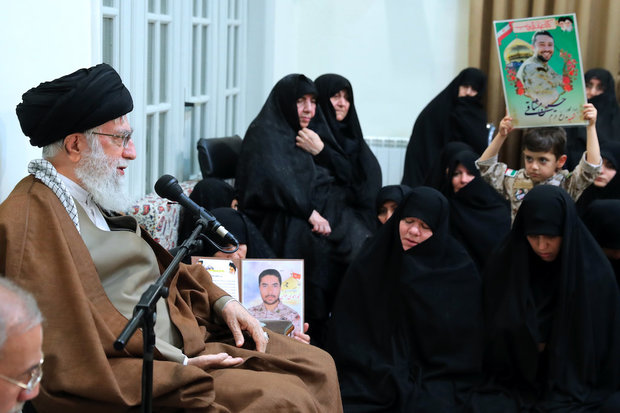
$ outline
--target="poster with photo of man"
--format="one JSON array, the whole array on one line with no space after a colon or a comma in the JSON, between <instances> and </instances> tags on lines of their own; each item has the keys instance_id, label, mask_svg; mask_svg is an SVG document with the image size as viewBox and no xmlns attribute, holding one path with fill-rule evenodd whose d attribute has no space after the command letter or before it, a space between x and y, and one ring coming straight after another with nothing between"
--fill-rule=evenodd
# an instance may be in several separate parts
<instances>
[{"instance_id":1,"label":"poster with photo of man","mask_svg":"<svg viewBox=\"0 0 620 413\"><path fill-rule=\"evenodd\" d=\"M304 260L256 260L246 259L241 262L242 268L242 303L254 317L260 320L286 320L292 323L296 332L303 332L304 287Z\"/></svg>"},{"instance_id":2,"label":"poster with photo of man","mask_svg":"<svg viewBox=\"0 0 620 413\"><path fill-rule=\"evenodd\" d=\"M513 119L513 125L517 128L551 126L587 125L582 116L583 106L586 102L585 88L575 13L510 20L494 21L500 69L508 113Z\"/></svg>"}]
</instances>

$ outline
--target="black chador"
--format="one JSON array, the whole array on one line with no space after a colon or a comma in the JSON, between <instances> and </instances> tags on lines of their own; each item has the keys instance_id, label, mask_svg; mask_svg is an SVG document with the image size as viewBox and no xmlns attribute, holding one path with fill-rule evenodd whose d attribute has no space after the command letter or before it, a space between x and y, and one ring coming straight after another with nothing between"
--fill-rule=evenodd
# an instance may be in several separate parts
<instances>
[{"instance_id":1,"label":"black chador","mask_svg":"<svg viewBox=\"0 0 620 413\"><path fill-rule=\"evenodd\" d=\"M403 201L392 216L363 247L362 251L347 272L338 295L328 331L327 349L334 358L338 371L345 412L464 412L468 402L469 392L478 380L481 366L482 344L481 281L475 265L465 250L450 234L448 228L448 202L438 191L427 187L416 187ZM402 245L399 229L402 222L411 217L422 219L432 231L431 237L407 250Z\"/></svg>"},{"instance_id":2,"label":"black chador","mask_svg":"<svg viewBox=\"0 0 620 413\"><path fill-rule=\"evenodd\" d=\"M603 406L614 402L609 398L620 389L620 296L611 265L577 214L574 203L563 189L549 185L538 185L527 194L517 214L511 231L497 252L489 261L484 276L484 310L488 340L485 353L485 369L492 378L486 389L480 393L479 412L606 412ZM557 254L535 242L539 235L562 240Z\"/></svg>"},{"instance_id":3,"label":"black chador","mask_svg":"<svg viewBox=\"0 0 620 413\"><path fill-rule=\"evenodd\" d=\"M402 183L413 187L423 185L429 170L438 158L444 146L449 142L456 141L465 143L471 146L475 152L481 154L487 146L488 140L486 125L486 114L482 105L482 98L486 85L486 77L481 70L473 68L467 68L460 72L458 76L422 110L415 122L406 153L404 171ZM459 86L470 86L477 91L476 96L470 96L458 97Z\"/></svg>"}]
</instances>

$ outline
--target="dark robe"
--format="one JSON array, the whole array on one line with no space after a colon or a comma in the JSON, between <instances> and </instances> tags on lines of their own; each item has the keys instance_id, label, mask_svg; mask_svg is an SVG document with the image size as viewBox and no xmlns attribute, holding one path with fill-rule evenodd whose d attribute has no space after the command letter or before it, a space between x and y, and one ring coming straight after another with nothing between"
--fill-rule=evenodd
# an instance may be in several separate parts
<instances>
[{"instance_id":1,"label":"dark robe","mask_svg":"<svg viewBox=\"0 0 620 413\"><path fill-rule=\"evenodd\" d=\"M484 301L485 325L488 338L485 354L485 369L492 378L476 403L478 412L598 412L610 396L620 388L620 296L613 272L606 258L594 239L577 215L574 203L563 189L549 185L538 185L528 192L516 216L512 230L488 263L484 276ZM562 235L561 250L553 263L545 262L534 253L527 239L527 235Z\"/></svg>"},{"instance_id":2,"label":"dark robe","mask_svg":"<svg viewBox=\"0 0 620 413\"><path fill-rule=\"evenodd\" d=\"M23 179L0 206L0 272L33 294L44 317L43 351L46 358L41 391L33 403L39 413L51 412L82 413L136 412L140 410L143 344L141 330L136 331L123 351L116 350L112 345L128 321L114 306L107 297L88 249L66 210L53 192L39 180L30 176ZM212 304L226 293L214 284L208 272L201 265L187 266L182 264L169 281L169 295L167 299L170 318L183 338L183 351L188 357L226 352L234 357L243 357L245 361L241 367L205 371L199 368L165 360L157 350L154 359L153 406L156 412L217 412L270 411L275 401L268 394L277 394L280 402L294 410L321 412L339 409L340 400L333 362L327 353L271 332L266 354L251 350L253 342L247 338L243 348L237 348L227 327L215 323ZM155 253L162 273L173 258L143 230L142 238Z\"/></svg>"},{"instance_id":3,"label":"dark robe","mask_svg":"<svg viewBox=\"0 0 620 413\"><path fill-rule=\"evenodd\" d=\"M318 91L317 102L335 139L325 143L337 143L339 147L335 149L327 145L317 157L318 162L328 167L337 180L341 181L341 185L350 191L352 198L350 203L357 208L370 229L374 226L375 218L373 207L375 198L382 184L381 168L375 156L364 139L355 106L351 83L345 78L336 74L325 74L319 77L314 81ZM330 98L341 90L346 90L350 106L346 117L341 121L337 121L335 111ZM324 162L323 157L327 158Z\"/></svg>"},{"instance_id":4,"label":"dark robe","mask_svg":"<svg viewBox=\"0 0 620 413\"><path fill-rule=\"evenodd\" d=\"M188 197L195 202L195 203L209 211L216 208L226 207L230 207L233 200L238 197L233 187L223 180L210 177L202 180L197 183ZM198 217L192 217L184 207L180 215L180 219L178 239L177 245L181 245L191 234L195 226ZM196 255L200 255L197 251Z\"/></svg>"},{"instance_id":5,"label":"dark robe","mask_svg":"<svg viewBox=\"0 0 620 413\"><path fill-rule=\"evenodd\" d=\"M588 70L585 74L585 80L587 84L593 77L599 80L604 88L604 93L593 97L587 101L593 104L597 110L597 114L596 127L599 143L602 144L607 141L620 141L620 106L617 101L614 78L610 72L605 69L599 68ZM567 137L567 160L564 167L569 170L573 170L579 162L583 153L586 149L586 126L566 127Z\"/></svg>"},{"instance_id":6,"label":"dark robe","mask_svg":"<svg viewBox=\"0 0 620 413\"><path fill-rule=\"evenodd\" d=\"M584 223L602 248L606 248L620 250L620 199L608 199L604 200L596 200L591 203L586 210L583 216ZM608 258L614 270L618 284L620 285L620 259Z\"/></svg>"},{"instance_id":7,"label":"dark robe","mask_svg":"<svg viewBox=\"0 0 620 413\"><path fill-rule=\"evenodd\" d=\"M473 262L464 249L448 232L448 202L437 190L419 186L401 203L393 215L363 247L364 253L359 255L346 274L337 298L328 333L327 348L336 362L345 412L465 412L469 390L477 381L481 366L482 346L481 280ZM404 252L399 233L400 221L407 217L420 217L431 229L434 235L418 245Z\"/></svg>"},{"instance_id":8,"label":"dark robe","mask_svg":"<svg viewBox=\"0 0 620 413\"><path fill-rule=\"evenodd\" d=\"M598 199L620 199L620 174L617 173L608 183L605 187L599 187L593 184L587 187L577 201L577 208L580 215L582 215L591 203ZM620 169L620 142L607 141L602 143L600 149L602 158L611 164L616 170Z\"/></svg>"},{"instance_id":9,"label":"dark robe","mask_svg":"<svg viewBox=\"0 0 620 413\"><path fill-rule=\"evenodd\" d=\"M452 234L467 250L477 265L479 270L483 269L491 252L500 242L510 230L511 218L509 204L486 182L480 177L480 173L475 164L475 160L480 157L467 145L461 142L449 142L442 152L441 161L427 178L427 185L432 186L441 191L448 200L450 205L450 230ZM463 165L475 178L457 192L453 192L452 177L459 163Z\"/></svg>"},{"instance_id":10,"label":"dark robe","mask_svg":"<svg viewBox=\"0 0 620 413\"><path fill-rule=\"evenodd\" d=\"M296 100L306 94L316 94L316 88L311 80L302 75L292 74L281 79L274 87L260 112L250 125L243 140L237 171L236 186L239 196L240 207L255 223L278 257L283 258L304 258L306 278L305 316L310 324L311 337L319 344L322 334L319 330L328 317L334 297L344 270L370 232L358 217L354 207L347 202L347 189L338 185L337 180L328 169L316 163L312 155L296 146L296 137L300 127L297 113ZM327 237L312 233L308 219L314 209L329 221L332 233ZM321 123L322 113L317 105L315 117L319 118L311 128L318 133L326 146L337 147L328 141L335 139L325 123Z\"/></svg>"},{"instance_id":11,"label":"dark robe","mask_svg":"<svg viewBox=\"0 0 620 413\"><path fill-rule=\"evenodd\" d=\"M247 247L246 258L254 258L263 259L276 258L275 254L264 239L260 232L249 218L243 213L232 208L216 208L211 211L218 222L237 238L240 244L245 244ZM208 256L213 256L218 250L216 247L207 241L205 241L203 255ZM221 242L216 242L221 248L227 247Z\"/></svg>"},{"instance_id":12,"label":"dark robe","mask_svg":"<svg viewBox=\"0 0 620 413\"><path fill-rule=\"evenodd\" d=\"M486 77L481 70L473 68L469 68L464 70L438 95L422 110L415 122L406 153L402 183L412 187L423 185L430 168L437 161L444 146L449 142L456 141L463 142L471 146L475 152L481 154L488 145L487 124L486 114L482 105L482 98L486 84ZM458 97L458 90L460 85L471 85L478 93L473 97Z\"/></svg>"}]
</instances>

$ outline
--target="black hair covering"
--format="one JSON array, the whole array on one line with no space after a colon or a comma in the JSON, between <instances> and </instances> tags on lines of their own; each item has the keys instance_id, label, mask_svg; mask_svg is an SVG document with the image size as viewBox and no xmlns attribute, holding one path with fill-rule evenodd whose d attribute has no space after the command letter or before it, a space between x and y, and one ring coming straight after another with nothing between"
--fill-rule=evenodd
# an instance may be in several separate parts
<instances>
[{"instance_id":1,"label":"black hair covering","mask_svg":"<svg viewBox=\"0 0 620 413\"><path fill-rule=\"evenodd\" d=\"M225 181L218 178L205 178L197 183L188 197L202 207L209 211L221 207L231 207L232 202L237 196L233 187ZM187 210L183 208L180 215L180 219L178 241L177 245L181 245L182 242L190 236L195 227L195 223L198 217L191 217Z\"/></svg>"},{"instance_id":2,"label":"black hair covering","mask_svg":"<svg viewBox=\"0 0 620 413\"><path fill-rule=\"evenodd\" d=\"M528 192L516 216L512 230L489 262L484 275L484 308L488 341L485 353L485 366L497 384L510 394L519 411L597 411L609 396L620 388L620 296L613 272L606 258L587 229L577 215L573 201L563 189L549 185L538 185ZM553 263L546 263L533 253L526 236L526 226L533 215L550 219L561 215L562 246L559 254ZM539 351L541 343L545 343L543 352ZM479 411L491 411L482 407Z\"/></svg>"},{"instance_id":3,"label":"black hair covering","mask_svg":"<svg viewBox=\"0 0 620 413\"><path fill-rule=\"evenodd\" d=\"M42 83L23 94L21 103L17 105L16 111L23 133L30 138L31 145L42 147L60 140L73 133L79 133L102 124L126 114L133 109L133 102L129 92L122 82L117 72L107 64L103 63L92 67L80 69L70 74L51 81Z\"/></svg>"},{"instance_id":4,"label":"black hair covering","mask_svg":"<svg viewBox=\"0 0 620 413\"><path fill-rule=\"evenodd\" d=\"M475 161L479 156L467 145L461 142L450 142L444 148L440 160L427 178L427 185L435 187L448 199L450 206L450 230L453 236L465 247L480 270L484 267L491 251L495 248L510 230L511 218L509 203L504 199L487 183L481 178L478 170L475 165ZM453 192L452 177L459 163L463 165L475 178L457 192Z\"/></svg>"},{"instance_id":5,"label":"black hair covering","mask_svg":"<svg viewBox=\"0 0 620 413\"><path fill-rule=\"evenodd\" d=\"M584 223L602 248L620 249L620 199L607 199L603 200L594 200L588 207L583 216ZM608 258L614 270L618 284L620 285L620 260Z\"/></svg>"},{"instance_id":6,"label":"black hair covering","mask_svg":"<svg viewBox=\"0 0 620 413\"><path fill-rule=\"evenodd\" d=\"M585 80L587 84L593 77L599 80L604 89L603 93L588 100L597 110L596 128L599 142L601 145L608 141L620 141L620 106L617 101L614 78L610 72L605 69L598 68L588 70L585 74ZM571 170L578 164L584 151L586 150L586 129L584 126L566 128L567 136L567 161L565 167Z\"/></svg>"},{"instance_id":7,"label":"black hair covering","mask_svg":"<svg viewBox=\"0 0 620 413\"><path fill-rule=\"evenodd\" d=\"M405 198L393 215L363 247L364 254L359 254L348 270L339 291L328 332L327 349L336 361L345 411L428 412L459 412L467 404L468 390L476 383L481 363L482 327L480 278L474 264L462 246L450 236L448 229L448 202L437 190L418 186ZM405 252L400 239L399 228L401 218L416 217L424 220L434 233L431 237Z\"/></svg>"},{"instance_id":8,"label":"black hair covering","mask_svg":"<svg viewBox=\"0 0 620 413\"><path fill-rule=\"evenodd\" d=\"M475 152L481 154L487 146L488 139L486 125L487 121L486 114L482 105L482 99L486 85L486 77L483 72L475 68L466 68L458 76L423 109L415 122L407 149L402 183L413 187L423 185L429 170L439 157L442 149L448 142L457 141L463 142L471 146ZM476 96L457 97L460 85L469 85L479 92Z\"/></svg>"},{"instance_id":9,"label":"black hair covering","mask_svg":"<svg viewBox=\"0 0 620 413\"><path fill-rule=\"evenodd\" d=\"M342 76L335 74L325 74L318 77L315 81L318 92L318 104L335 139L326 141L327 144L335 142L338 146L334 148L329 147L318 155L319 161L329 168L338 180L351 191L352 202L364 213L366 224L370 227L376 222L373 207L376 196L382 184L382 175L379 163L364 139L355 106L353 91L350 82ZM346 90L350 106L347 115L342 121L338 121L330 98L341 90Z\"/></svg>"},{"instance_id":10,"label":"black hair covering","mask_svg":"<svg viewBox=\"0 0 620 413\"><path fill-rule=\"evenodd\" d=\"M617 173L608 183L605 187L598 187L593 184L587 187L577 201L577 206L580 216L587 209L590 203L598 199L620 199L620 141L616 142L612 141L607 141L600 144L601 157L609 161L616 169Z\"/></svg>"},{"instance_id":11,"label":"black hair covering","mask_svg":"<svg viewBox=\"0 0 620 413\"><path fill-rule=\"evenodd\" d=\"M340 268L348 264L371 231L361 221L347 199L346 189L339 185L328 169L317 164L311 154L296 146L296 137L299 130L299 120L293 125L288 113L290 108L295 111L297 97L305 92L308 84L312 85L312 81L300 74L290 74L276 83L259 114L250 125L243 140L238 164L235 184L239 195L240 209L252 219L279 258L301 258L305 259L306 283L306 317L312 329L318 329L322 320L327 320L333 299L344 271ZM327 142L335 139L326 124L321 109L317 105L315 117L309 126L320 135L326 146L337 147L337 144ZM330 222L332 232L328 238L312 233L308 220L314 209ZM322 336L319 332L310 335L320 340Z\"/></svg>"},{"instance_id":12,"label":"black hair covering","mask_svg":"<svg viewBox=\"0 0 620 413\"><path fill-rule=\"evenodd\" d=\"M377 196L375 204L376 210L377 215L381 208L386 201L394 201L398 206L406 196L410 193L412 189L406 185L389 185L382 187Z\"/></svg>"},{"instance_id":13,"label":"black hair covering","mask_svg":"<svg viewBox=\"0 0 620 413\"><path fill-rule=\"evenodd\" d=\"M275 255L258 230L248 217L243 214L243 213L229 207L223 207L221 208L216 208L211 211L214 217L231 233L236 237L240 244L247 244L247 249L246 258L275 258ZM205 256L213 256L218 250L206 240L205 245ZM221 242L217 242L220 246L225 247Z\"/></svg>"}]
</instances>

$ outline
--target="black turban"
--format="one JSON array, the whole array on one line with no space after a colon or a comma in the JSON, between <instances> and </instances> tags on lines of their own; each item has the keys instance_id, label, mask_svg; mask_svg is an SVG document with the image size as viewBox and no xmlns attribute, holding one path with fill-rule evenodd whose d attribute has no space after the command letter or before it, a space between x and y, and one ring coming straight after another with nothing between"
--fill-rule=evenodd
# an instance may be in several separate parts
<instances>
[{"instance_id":1,"label":"black turban","mask_svg":"<svg viewBox=\"0 0 620 413\"><path fill-rule=\"evenodd\" d=\"M107 64L103 63L87 69L80 69L70 74L49 82L43 82L38 86L29 90L22 95L22 103L18 104L16 110L22 130L26 136L30 137L30 143L34 146L42 147L60 140L73 133L78 133L95 127L126 114L133 109L133 102L129 92L122 82L117 72Z\"/></svg>"}]
</instances>

